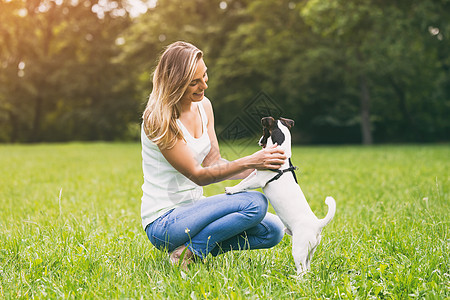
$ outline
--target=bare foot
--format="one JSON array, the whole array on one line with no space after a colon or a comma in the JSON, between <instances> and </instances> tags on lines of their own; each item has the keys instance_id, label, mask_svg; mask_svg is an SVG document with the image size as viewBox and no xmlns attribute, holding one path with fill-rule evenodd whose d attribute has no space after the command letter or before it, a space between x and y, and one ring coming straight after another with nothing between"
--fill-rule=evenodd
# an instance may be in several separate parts
<instances>
[{"instance_id":1,"label":"bare foot","mask_svg":"<svg viewBox=\"0 0 450 300\"><path fill-rule=\"evenodd\" d=\"M170 259L171 263L175 266L179 265L184 271L188 270L187 266L193 262L192 257L193 259L193 254L191 250L189 250L186 246L182 245L174 250L174 251L170 253ZM180 262L181 258L182 260L180 264Z\"/></svg>"}]
</instances>

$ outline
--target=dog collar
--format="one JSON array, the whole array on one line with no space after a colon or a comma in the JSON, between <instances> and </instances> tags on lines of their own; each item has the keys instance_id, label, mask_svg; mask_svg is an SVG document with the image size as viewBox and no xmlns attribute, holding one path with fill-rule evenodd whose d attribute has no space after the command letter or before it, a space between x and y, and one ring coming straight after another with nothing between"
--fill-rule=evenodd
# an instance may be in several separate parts
<instances>
[{"instance_id":1,"label":"dog collar","mask_svg":"<svg viewBox=\"0 0 450 300\"><path fill-rule=\"evenodd\" d=\"M289 163L290 167L286 169L282 170L270 170L279 174L276 175L267 182L268 183L272 182L273 181L278 180L284 173L288 172L292 172L293 175L296 183L298 184L297 178L295 172L298 168L292 164L290 157L289 159Z\"/></svg>"}]
</instances>

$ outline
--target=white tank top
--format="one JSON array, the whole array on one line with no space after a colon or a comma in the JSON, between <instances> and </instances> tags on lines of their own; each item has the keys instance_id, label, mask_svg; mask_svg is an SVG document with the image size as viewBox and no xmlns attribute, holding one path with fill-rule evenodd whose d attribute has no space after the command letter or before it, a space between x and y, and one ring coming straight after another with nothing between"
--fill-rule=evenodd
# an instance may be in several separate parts
<instances>
[{"instance_id":1,"label":"white tank top","mask_svg":"<svg viewBox=\"0 0 450 300\"><path fill-rule=\"evenodd\" d=\"M197 185L175 169L164 157L156 144L151 141L146 135L142 125L141 130L142 153L144 182L142 186L143 193L141 205L141 212L142 224L144 228L149 224L168 211L174 208L191 203L199 199L203 198L203 188ZM207 130L208 120L202 102L197 103L202 122L202 136L198 138L194 138L188 131L179 119L175 120L182 131L188 146L192 152L194 157L198 164L202 163L204 159L210 151L211 145Z\"/></svg>"}]
</instances>

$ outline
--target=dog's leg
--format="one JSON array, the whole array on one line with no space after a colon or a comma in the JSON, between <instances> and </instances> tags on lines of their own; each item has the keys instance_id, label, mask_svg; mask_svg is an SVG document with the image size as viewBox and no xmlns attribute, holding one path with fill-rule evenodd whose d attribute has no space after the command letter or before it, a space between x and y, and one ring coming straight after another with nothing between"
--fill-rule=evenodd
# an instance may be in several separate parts
<instances>
[{"instance_id":1,"label":"dog's leg","mask_svg":"<svg viewBox=\"0 0 450 300\"><path fill-rule=\"evenodd\" d=\"M304 239L300 239L297 237L293 236L292 245L292 253L299 278L303 277L306 274L307 270L307 264L308 250L308 246L307 242L305 243Z\"/></svg>"},{"instance_id":2,"label":"dog's leg","mask_svg":"<svg viewBox=\"0 0 450 300\"><path fill-rule=\"evenodd\" d=\"M294 232L292 247L292 254L294 258L295 264L297 268L297 273L299 277L301 277L310 270L310 262L314 253L316 248L320 242L320 239L313 235L309 234L300 236L296 236Z\"/></svg>"},{"instance_id":3,"label":"dog's leg","mask_svg":"<svg viewBox=\"0 0 450 300\"><path fill-rule=\"evenodd\" d=\"M310 250L310 251L306 264L307 270L310 270L310 267L311 261L313 257L315 252L321 241L322 236L319 234L317 238L317 242L316 242L315 246L313 246Z\"/></svg>"},{"instance_id":4,"label":"dog's leg","mask_svg":"<svg viewBox=\"0 0 450 300\"><path fill-rule=\"evenodd\" d=\"M256 170L253 172L238 184L232 187L226 187L224 191L228 194L232 194L249 190L260 188L264 186L268 180L269 179L265 179L266 176L261 172L257 172Z\"/></svg>"}]
</instances>

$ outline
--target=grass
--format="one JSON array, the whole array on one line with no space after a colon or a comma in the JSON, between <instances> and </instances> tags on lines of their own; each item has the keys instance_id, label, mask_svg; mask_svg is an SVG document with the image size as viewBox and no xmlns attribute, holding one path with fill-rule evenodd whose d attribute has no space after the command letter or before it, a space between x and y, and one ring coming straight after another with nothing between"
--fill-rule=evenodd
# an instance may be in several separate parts
<instances>
[{"instance_id":1,"label":"grass","mask_svg":"<svg viewBox=\"0 0 450 300\"><path fill-rule=\"evenodd\" d=\"M325 196L331 195L337 200L337 213L331 224L324 229L322 242L313 259L311 272L302 280L296 280L289 235L274 249L228 253L216 258L209 257L204 264L194 264L186 274L170 264L166 253L156 250L147 239L140 225L140 187L142 183L140 148L138 144L75 143L56 145L0 145L0 298L52 298L103 299L107 298L234 299L307 299L311 298L352 299L450 299L449 242L449 191L450 149L449 145L360 147L356 146L326 147L294 147L293 163L299 167L299 181L311 207L319 218L326 214ZM205 188L205 195L222 193L224 187L236 182L223 182ZM249 148L238 151L242 155L250 153L258 148ZM223 152L233 155L235 149L223 148Z\"/></svg>"}]
</instances>

